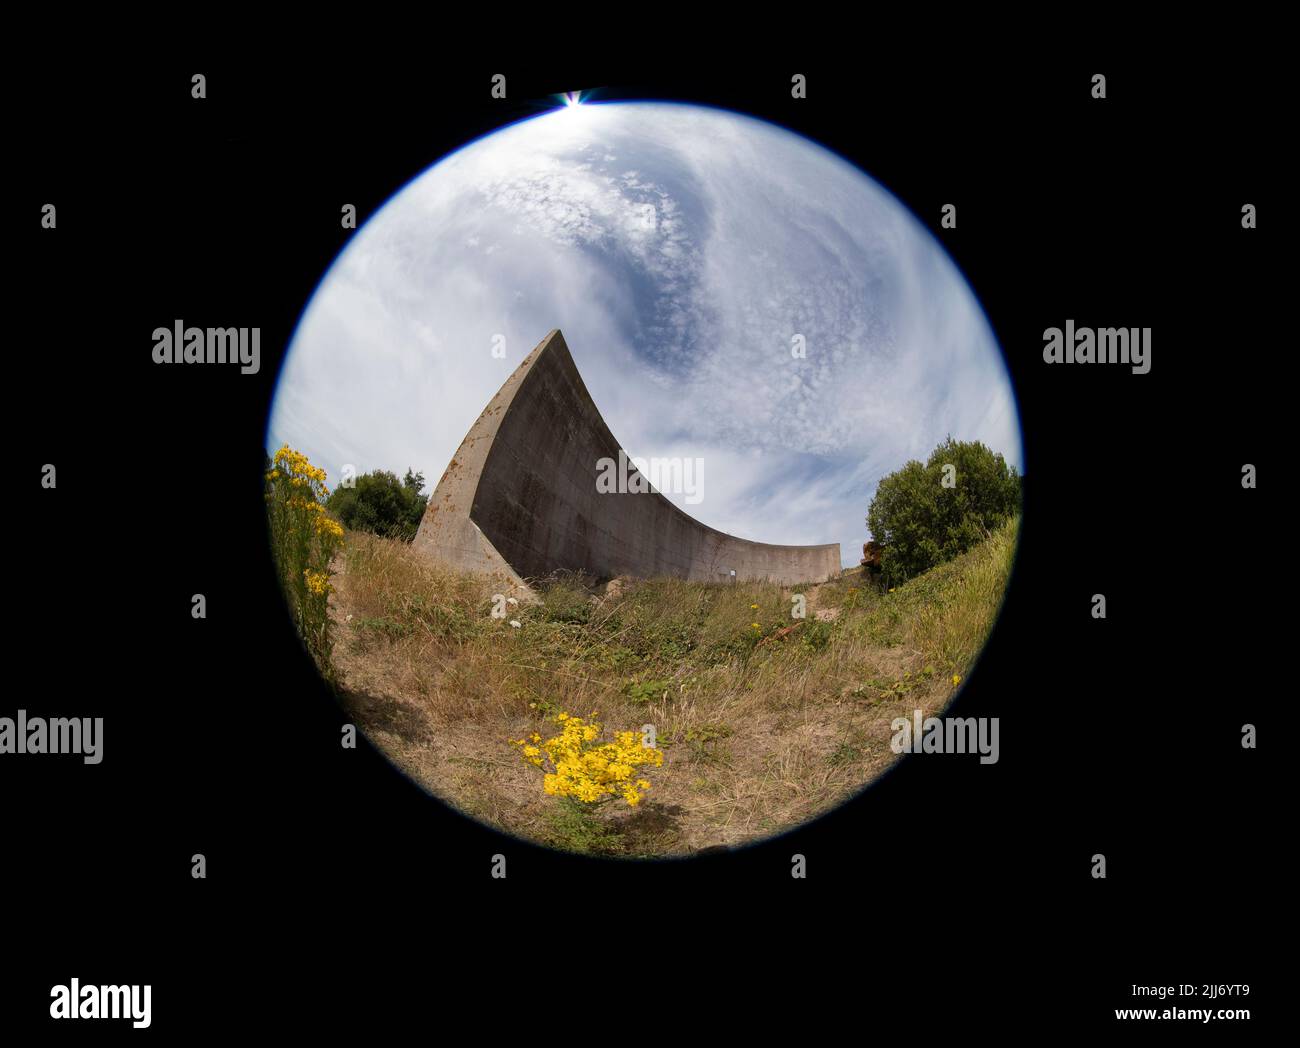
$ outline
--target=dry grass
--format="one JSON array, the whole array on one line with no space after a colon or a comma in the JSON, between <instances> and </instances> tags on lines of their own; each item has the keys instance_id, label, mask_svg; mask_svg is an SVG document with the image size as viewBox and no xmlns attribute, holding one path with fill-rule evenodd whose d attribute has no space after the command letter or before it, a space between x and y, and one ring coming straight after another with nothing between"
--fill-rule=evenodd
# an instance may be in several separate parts
<instances>
[{"instance_id":1,"label":"dry grass","mask_svg":"<svg viewBox=\"0 0 1300 1048\"><path fill-rule=\"evenodd\" d=\"M584 578L553 579L540 587L541 602L511 606L506 620L491 618L491 597L474 578L441 571L400 542L349 532L331 597L335 671L343 702L367 736L413 778L466 813L507 831L556 846L634 856L679 854L766 837L822 813L866 785L897 759L889 747L893 717L938 713L952 699L952 675L966 676L996 617L1015 550L1016 521L970 552L888 593L856 573L819 586L795 587L809 598L806 620L791 619L791 591L772 584L717 585L667 580L631 581L610 597ZM507 740L535 732L551 735L560 710L584 716L597 711L608 732L654 724L665 764L648 775L654 786L639 809L610 810L597 845L575 831L541 789L541 772L525 764ZM837 609L834 621L816 621L815 610Z\"/></svg>"}]
</instances>

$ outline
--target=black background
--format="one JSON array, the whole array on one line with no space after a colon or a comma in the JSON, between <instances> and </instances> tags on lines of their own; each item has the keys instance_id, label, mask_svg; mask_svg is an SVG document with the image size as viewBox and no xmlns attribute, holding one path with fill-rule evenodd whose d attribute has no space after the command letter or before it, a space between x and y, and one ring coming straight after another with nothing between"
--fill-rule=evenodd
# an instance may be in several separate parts
<instances>
[{"instance_id":1,"label":"black background","mask_svg":"<svg viewBox=\"0 0 1300 1048\"><path fill-rule=\"evenodd\" d=\"M1286 542L1274 517L1285 464L1272 452L1288 389L1278 375L1295 339L1279 326L1282 273L1270 263L1281 229L1275 84L1264 66L1206 80L1192 64L989 62L884 65L736 57L731 66L524 63L440 57L435 69L251 60L125 69L86 79L52 67L25 80L9 136L18 181L9 236L19 340L9 351L11 439L22 449L11 501L10 690L0 715L104 716L105 761L0 759L6 968L2 1023L103 1035L107 1024L49 1022L49 987L66 981L152 983L157 1034L302 1025L329 1030L463 1012L471 1030L512 1036L524 1013L545 1012L577 987L599 988L592 1016L642 1008L671 1030L701 1000L725 1023L771 1009L927 1024L947 1018L976 1028L1111 1029L1133 983L1251 983L1251 1033L1278 1007L1261 956L1281 901L1283 806L1272 782L1293 675L1281 632ZM281 355L316 284L352 234L338 224L344 202L364 221L403 184L460 144L553 106L556 91L601 88L600 101L657 97L717 105L776 121L848 157L900 198L940 239L972 285L1010 362L1024 429L1027 501L1018 564L998 627L952 713L1001 718L1001 761L908 758L849 805L788 835L723 856L646 865L571 858L505 838L440 806L368 748L340 749L341 713L301 652L272 577L261 502L262 438ZM175 321L262 328L262 371L153 365L151 330ZM1151 327L1152 371L1043 364L1043 329L1077 325ZM1261 490L1240 488L1244 462L1258 466ZM791 73L808 75L808 99L790 99ZM1241 229L1242 204L1258 206L1260 229ZM495 72L508 75L508 101L489 97ZM1090 98L1092 73L1108 74L1108 98ZM38 487L45 462L58 465L58 489ZM943 204L957 204L958 229L939 229ZM190 618L191 594L207 595L208 619ZM57 230L40 229L42 204L58 206ZM207 99L191 99L191 73L207 75ZM1106 594L1108 619L1091 619L1091 594ZM1257 725L1260 749L1240 747L1245 722ZM508 856L507 880L488 876L496 852ZM790 878L793 853L807 856L807 880ZM207 856L207 880L189 876L194 852ZM1090 876L1095 852L1107 857L1107 880Z\"/></svg>"}]
</instances>

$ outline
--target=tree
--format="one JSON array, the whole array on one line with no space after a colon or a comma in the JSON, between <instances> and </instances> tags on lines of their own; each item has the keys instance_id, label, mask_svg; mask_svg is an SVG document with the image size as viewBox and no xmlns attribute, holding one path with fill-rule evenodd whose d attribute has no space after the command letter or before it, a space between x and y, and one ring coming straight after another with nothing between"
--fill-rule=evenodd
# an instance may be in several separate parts
<instances>
[{"instance_id":1,"label":"tree","mask_svg":"<svg viewBox=\"0 0 1300 1048\"><path fill-rule=\"evenodd\" d=\"M881 549L881 573L887 585L894 586L966 551L1019 511L1021 494L1020 476L1003 458L979 442L957 442L950 437L933 452L925 464L914 460L881 480L867 513L867 525Z\"/></svg>"},{"instance_id":2,"label":"tree","mask_svg":"<svg viewBox=\"0 0 1300 1048\"><path fill-rule=\"evenodd\" d=\"M415 473L409 467L403 480L403 486L409 493L417 498L421 498L421 493L425 483L425 479L422 473Z\"/></svg>"},{"instance_id":3,"label":"tree","mask_svg":"<svg viewBox=\"0 0 1300 1048\"><path fill-rule=\"evenodd\" d=\"M399 481L395 474L389 471L379 470L356 477L353 487L340 487L331 494L325 506L350 529L366 531L407 541L413 539L421 521L428 498L422 492L425 483L423 475L408 469L403 480Z\"/></svg>"}]
</instances>

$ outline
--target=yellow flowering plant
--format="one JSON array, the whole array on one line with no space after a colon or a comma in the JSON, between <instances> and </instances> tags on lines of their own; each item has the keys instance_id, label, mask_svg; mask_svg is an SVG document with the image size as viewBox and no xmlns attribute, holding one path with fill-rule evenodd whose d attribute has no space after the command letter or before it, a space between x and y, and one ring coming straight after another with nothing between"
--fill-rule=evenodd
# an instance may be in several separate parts
<instances>
[{"instance_id":1,"label":"yellow flowering plant","mask_svg":"<svg viewBox=\"0 0 1300 1048\"><path fill-rule=\"evenodd\" d=\"M326 513L324 502L329 494L324 470L311 464L305 455L285 445L276 452L264 479L272 550L281 582L304 642L323 674L329 675L328 597L331 590L329 564L343 537L343 527Z\"/></svg>"},{"instance_id":2,"label":"yellow flowering plant","mask_svg":"<svg viewBox=\"0 0 1300 1048\"><path fill-rule=\"evenodd\" d=\"M544 771L543 789L546 794L594 804L620 796L630 807L635 807L652 784L636 775L636 768L644 766L662 767L663 751L645 745L635 731L617 732L610 742L598 743L602 730L601 723L561 712L554 719L561 729L558 735L544 741L538 732L526 739L510 740L511 744L519 747L524 761Z\"/></svg>"}]
</instances>

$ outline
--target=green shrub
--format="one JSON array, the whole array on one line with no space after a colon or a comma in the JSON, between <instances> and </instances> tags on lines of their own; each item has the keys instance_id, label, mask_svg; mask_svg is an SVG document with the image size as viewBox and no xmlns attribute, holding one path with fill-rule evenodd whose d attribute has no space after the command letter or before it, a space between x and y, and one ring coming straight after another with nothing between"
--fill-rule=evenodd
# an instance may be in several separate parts
<instances>
[{"instance_id":1,"label":"green shrub","mask_svg":"<svg viewBox=\"0 0 1300 1048\"><path fill-rule=\"evenodd\" d=\"M638 704L643 704L660 699L671 689L672 684L670 680L649 679L629 682L624 689L631 701Z\"/></svg>"},{"instance_id":2,"label":"green shrub","mask_svg":"<svg viewBox=\"0 0 1300 1048\"><path fill-rule=\"evenodd\" d=\"M1021 492L1020 476L1003 458L979 442L957 442L950 437L933 452L925 464L914 460L881 480L868 511L867 523L875 541L882 545L881 574L887 586L895 586L970 549L1019 511ZM952 486L944 486L945 477L951 477Z\"/></svg>"},{"instance_id":3,"label":"green shrub","mask_svg":"<svg viewBox=\"0 0 1300 1048\"><path fill-rule=\"evenodd\" d=\"M580 574L559 573L539 583L542 617L544 621L557 623L586 624L591 620L593 605L588 592L589 580Z\"/></svg>"},{"instance_id":4,"label":"green shrub","mask_svg":"<svg viewBox=\"0 0 1300 1048\"><path fill-rule=\"evenodd\" d=\"M424 513L428 496L421 493L425 482L423 475L409 469L401 482L393 472L380 470L358 476L351 487L340 487L329 496L326 506L347 528L410 541L414 538Z\"/></svg>"},{"instance_id":5,"label":"green shrub","mask_svg":"<svg viewBox=\"0 0 1300 1048\"><path fill-rule=\"evenodd\" d=\"M585 854L610 855L621 853L624 846L623 837L618 828L602 818L594 806L567 796L561 796L546 814L547 827L546 838L551 845L561 849Z\"/></svg>"},{"instance_id":6,"label":"green shrub","mask_svg":"<svg viewBox=\"0 0 1300 1048\"><path fill-rule=\"evenodd\" d=\"M808 619L800 637L800 645L803 650L815 653L825 650L832 639L834 628L830 622Z\"/></svg>"}]
</instances>

